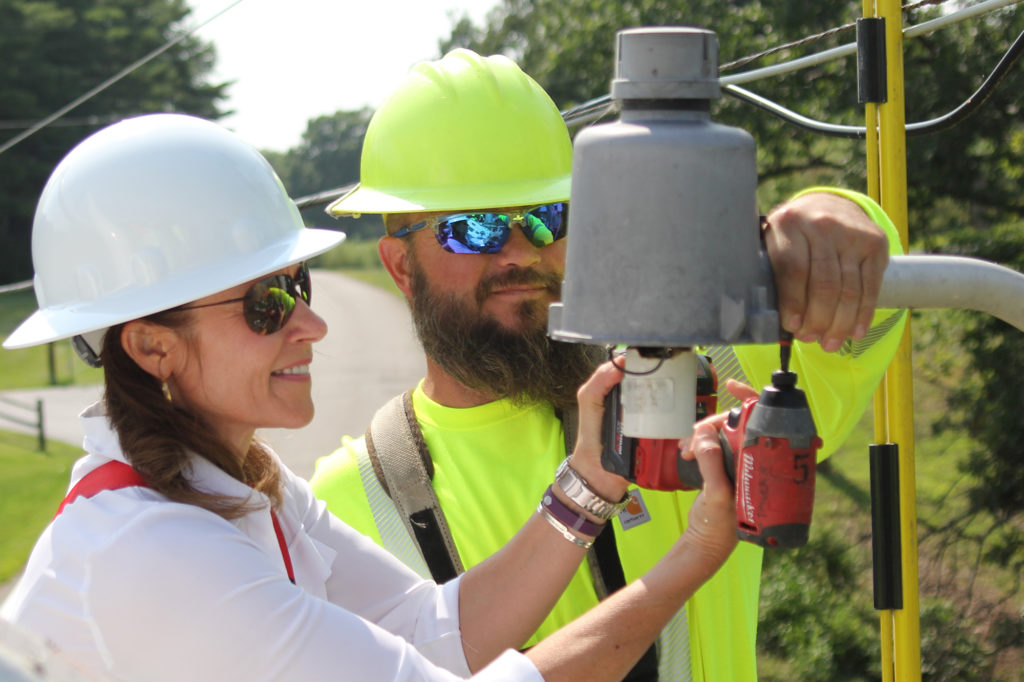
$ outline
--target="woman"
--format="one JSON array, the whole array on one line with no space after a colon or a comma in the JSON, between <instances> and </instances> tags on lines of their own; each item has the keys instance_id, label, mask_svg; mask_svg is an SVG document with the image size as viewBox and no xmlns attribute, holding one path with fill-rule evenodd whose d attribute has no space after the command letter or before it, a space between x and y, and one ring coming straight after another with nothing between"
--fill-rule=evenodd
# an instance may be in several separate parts
<instances>
[{"instance_id":1,"label":"woman","mask_svg":"<svg viewBox=\"0 0 1024 682\"><path fill-rule=\"evenodd\" d=\"M330 514L266 446L253 438L256 428L304 426L313 417L309 370L313 345L327 333L325 323L312 311L307 260L341 242L341 233L303 228L297 211L264 158L213 122L163 113L122 121L86 139L59 164L43 192L32 231L38 310L7 339L4 347L21 347L71 337L84 359L105 368L105 396L82 414L88 454L75 464L68 498L37 544L21 579L0 611L2 617L45 636L85 670L130 680L441 679L564 680L621 678L693 591L720 566L735 545L732 490L722 467L713 426L698 428L687 456L696 456L708 485L676 547L642 581L628 587L523 655L514 650L536 627L567 583L590 543L622 501L627 483L600 467L600 427L603 397L620 376L609 364L601 367L580 391L580 444L519 534L494 557L444 586L425 581Z\"/></svg>"}]
</instances>

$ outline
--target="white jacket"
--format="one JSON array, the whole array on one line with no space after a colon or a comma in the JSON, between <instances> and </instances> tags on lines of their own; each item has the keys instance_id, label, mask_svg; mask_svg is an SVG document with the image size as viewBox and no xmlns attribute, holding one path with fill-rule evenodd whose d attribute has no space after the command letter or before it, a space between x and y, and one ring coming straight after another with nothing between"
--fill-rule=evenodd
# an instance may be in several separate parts
<instances>
[{"instance_id":1,"label":"white jacket","mask_svg":"<svg viewBox=\"0 0 1024 682\"><path fill-rule=\"evenodd\" d=\"M67 657L88 671L124 680L222 681L231 680L458 680L444 668L468 677L458 624L458 578L441 586L425 580L325 510L305 482L283 467L283 503L278 513L297 583L289 581L268 506L230 522L196 506L170 502L153 490L134 486L75 500L42 532L21 579L0 610L1 617L51 640ZM125 460L99 402L82 413L87 455L75 464L70 485L109 460ZM267 499L198 456L193 456L189 475L199 489L262 501ZM543 681L533 665L521 654L509 650L473 679Z\"/></svg>"}]
</instances>

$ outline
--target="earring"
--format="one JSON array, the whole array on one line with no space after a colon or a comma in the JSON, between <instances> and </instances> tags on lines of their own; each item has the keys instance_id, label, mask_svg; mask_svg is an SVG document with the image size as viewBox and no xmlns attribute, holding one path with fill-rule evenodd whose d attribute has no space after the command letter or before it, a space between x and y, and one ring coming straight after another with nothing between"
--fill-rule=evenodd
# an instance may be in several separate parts
<instances>
[{"instance_id":1,"label":"earring","mask_svg":"<svg viewBox=\"0 0 1024 682\"><path fill-rule=\"evenodd\" d=\"M169 402L173 402L172 396L170 392L168 384L164 380L162 383L162 392L165 398Z\"/></svg>"}]
</instances>

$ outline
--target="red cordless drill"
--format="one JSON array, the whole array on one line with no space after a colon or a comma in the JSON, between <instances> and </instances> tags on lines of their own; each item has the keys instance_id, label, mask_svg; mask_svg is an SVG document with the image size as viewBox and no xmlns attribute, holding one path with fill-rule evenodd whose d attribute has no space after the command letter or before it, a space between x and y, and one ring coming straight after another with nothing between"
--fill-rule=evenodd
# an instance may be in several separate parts
<instances>
[{"instance_id":1,"label":"red cordless drill","mask_svg":"<svg viewBox=\"0 0 1024 682\"><path fill-rule=\"evenodd\" d=\"M804 392L796 387L796 374L788 370L788 349L783 354L783 368L773 373L771 385L764 388L758 399L748 399L742 406L731 411L720 433L720 440L726 460L734 459L732 472L736 488L737 534L739 538L765 547L792 548L806 545L813 508L817 452L821 445Z\"/></svg>"},{"instance_id":2,"label":"red cordless drill","mask_svg":"<svg viewBox=\"0 0 1024 682\"><path fill-rule=\"evenodd\" d=\"M720 435L726 470L736 487L737 534L740 539L766 547L791 548L806 545L813 506L817 452L821 444L803 391L796 387L796 374L788 370L791 338L784 338L781 344L782 368L772 374L772 383L763 390L759 398L746 400L743 405L731 410ZM604 466L643 487L664 490L682 490L699 489L703 483L696 462L680 459L675 441L667 439L628 438L606 427ZM620 419L612 405L610 420Z\"/></svg>"}]
</instances>

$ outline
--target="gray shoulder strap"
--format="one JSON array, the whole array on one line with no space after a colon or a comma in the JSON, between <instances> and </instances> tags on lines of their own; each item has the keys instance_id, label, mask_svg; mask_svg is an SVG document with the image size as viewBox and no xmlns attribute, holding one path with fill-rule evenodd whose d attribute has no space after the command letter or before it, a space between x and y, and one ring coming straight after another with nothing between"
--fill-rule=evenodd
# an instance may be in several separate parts
<instances>
[{"instance_id":1,"label":"gray shoulder strap","mask_svg":"<svg viewBox=\"0 0 1024 682\"><path fill-rule=\"evenodd\" d=\"M433 465L411 403L411 391L393 398L376 413L366 433L367 452L375 474L384 490L393 501L411 538L415 540L435 580L443 582L465 571L431 482ZM597 597L602 599L619 586L608 587L601 564L608 561L607 552L599 559L597 543L586 555ZM578 412L575 406L561 413L566 454L573 452L578 431Z\"/></svg>"},{"instance_id":2,"label":"gray shoulder strap","mask_svg":"<svg viewBox=\"0 0 1024 682\"><path fill-rule=\"evenodd\" d=\"M431 482L433 468L429 453L412 406L410 390L392 399L377 411L366 433L367 450L374 470L382 486L395 504L410 536L416 540L435 580L440 583L453 578L464 571L460 558Z\"/></svg>"}]
</instances>

